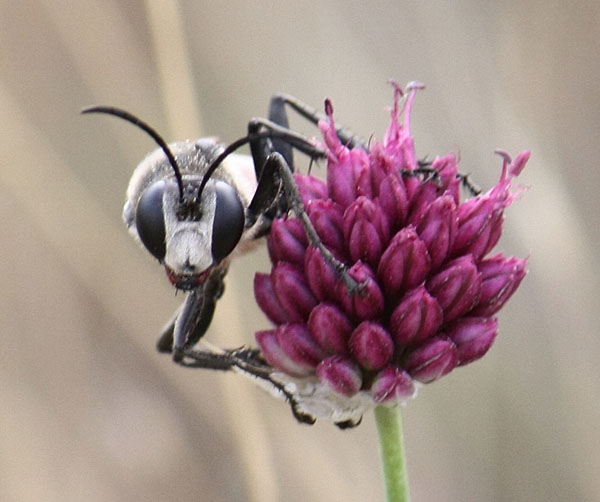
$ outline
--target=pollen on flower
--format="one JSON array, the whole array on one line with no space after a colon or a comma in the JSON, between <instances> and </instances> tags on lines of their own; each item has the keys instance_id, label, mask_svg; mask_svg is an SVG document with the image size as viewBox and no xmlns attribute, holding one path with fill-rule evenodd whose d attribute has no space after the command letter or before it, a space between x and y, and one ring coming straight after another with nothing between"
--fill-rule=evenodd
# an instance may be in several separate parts
<instances>
[{"instance_id":1,"label":"pollen on flower","mask_svg":"<svg viewBox=\"0 0 600 502\"><path fill-rule=\"evenodd\" d=\"M310 245L300 220L291 217L275 220L267 245L273 266L270 274L257 273L254 285L256 300L275 327L255 335L263 357L274 369L299 380L309 380L330 390L340 399L366 398L373 404L401 402L414 395L417 384L431 383L455 369L481 358L490 348L498 333L497 313L516 290L526 274L527 260L497 254L488 256L501 237L504 211L521 191L512 184L524 167L530 154L525 150L514 161L501 151L503 163L499 182L486 193L461 201L461 180L455 155L449 154L425 165L418 162L410 129L410 116L416 92L422 85L412 83L404 91L395 83L390 125L382 142L374 142L368 151L345 146L337 135L331 102L327 100L325 109L328 119L319 123L328 160L326 182L310 175L294 175L307 212L322 242L347 268L347 273L362 285L360 292L351 291L319 249Z\"/></svg>"}]
</instances>

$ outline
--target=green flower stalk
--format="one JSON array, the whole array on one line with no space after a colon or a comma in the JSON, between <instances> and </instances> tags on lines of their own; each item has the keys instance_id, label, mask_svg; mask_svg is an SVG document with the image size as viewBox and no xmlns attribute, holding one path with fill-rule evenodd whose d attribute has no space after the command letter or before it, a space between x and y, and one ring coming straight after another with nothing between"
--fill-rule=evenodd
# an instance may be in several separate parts
<instances>
[{"instance_id":1,"label":"green flower stalk","mask_svg":"<svg viewBox=\"0 0 600 502\"><path fill-rule=\"evenodd\" d=\"M374 411L376 420L381 452L385 485L388 502L407 502L410 500L402 424L402 420L400 408L397 404L396 406L377 406Z\"/></svg>"}]
</instances>

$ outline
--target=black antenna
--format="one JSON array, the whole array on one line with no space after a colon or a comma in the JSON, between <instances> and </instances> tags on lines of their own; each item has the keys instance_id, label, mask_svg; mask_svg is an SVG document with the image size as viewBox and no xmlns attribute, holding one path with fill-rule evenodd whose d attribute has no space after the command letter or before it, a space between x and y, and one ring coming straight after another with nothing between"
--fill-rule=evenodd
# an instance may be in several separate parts
<instances>
[{"instance_id":1,"label":"black antenna","mask_svg":"<svg viewBox=\"0 0 600 502\"><path fill-rule=\"evenodd\" d=\"M81 114L94 113L102 113L115 116L129 122L143 130L152 137L164 152L170 164L174 171L179 190L179 200L183 203L184 197L183 183L181 173L174 156L166 143L158 133L150 126L139 118L124 110L110 106L91 106L81 110Z\"/></svg>"},{"instance_id":2,"label":"black antenna","mask_svg":"<svg viewBox=\"0 0 600 502\"><path fill-rule=\"evenodd\" d=\"M223 151L210 165L206 171L200 185L198 193L198 199L200 200L205 186L210 178L216 170L225 159L229 155L242 146L248 143L256 137L258 137L255 135L243 137L235 141L226 147Z\"/></svg>"}]
</instances>

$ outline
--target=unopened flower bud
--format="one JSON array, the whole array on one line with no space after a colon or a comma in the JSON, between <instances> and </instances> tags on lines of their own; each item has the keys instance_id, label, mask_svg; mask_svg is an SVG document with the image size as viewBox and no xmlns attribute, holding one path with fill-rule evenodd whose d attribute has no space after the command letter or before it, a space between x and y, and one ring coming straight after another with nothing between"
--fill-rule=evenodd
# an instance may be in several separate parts
<instances>
[{"instance_id":1,"label":"unopened flower bud","mask_svg":"<svg viewBox=\"0 0 600 502\"><path fill-rule=\"evenodd\" d=\"M415 287L425 279L430 269L430 258L425 243L418 236L414 227L408 226L399 231L392 239L382 256L377 269L377 276L387 295L394 297L400 295L404 291Z\"/></svg>"},{"instance_id":2,"label":"unopened flower bud","mask_svg":"<svg viewBox=\"0 0 600 502\"><path fill-rule=\"evenodd\" d=\"M368 370L379 370L386 366L390 361L394 352L394 344L391 336L384 327L374 321L363 321L352 333L349 342L351 352L362 367Z\"/></svg>"},{"instance_id":3,"label":"unopened flower bud","mask_svg":"<svg viewBox=\"0 0 600 502\"><path fill-rule=\"evenodd\" d=\"M387 221L383 215L380 207L374 202L364 196L360 196L348 207L344 213L343 230L352 262L360 260L372 266L376 266L389 239L389 227Z\"/></svg>"},{"instance_id":4,"label":"unopened flower bud","mask_svg":"<svg viewBox=\"0 0 600 502\"><path fill-rule=\"evenodd\" d=\"M497 242L502 232L503 211L504 207L498 204L494 197L484 197L467 200L458 208L458 229L453 251L455 255L472 254L477 262L484 257L493 247Z\"/></svg>"},{"instance_id":5,"label":"unopened flower bud","mask_svg":"<svg viewBox=\"0 0 600 502\"><path fill-rule=\"evenodd\" d=\"M519 259L514 257L506 258L503 254L499 254L483 261L478 266L481 275L482 281L480 297L476 306L471 313L471 315L482 316L488 316L492 315L502 308L502 307L517 289L520 283L527 273L526 268L527 260Z\"/></svg>"},{"instance_id":6,"label":"unopened flower bud","mask_svg":"<svg viewBox=\"0 0 600 502\"><path fill-rule=\"evenodd\" d=\"M374 402L378 404L389 403L395 403L404 399L411 397L415 394L415 387L412 379L407 372L396 366L390 365L379 372L376 376L371 387L371 392Z\"/></svg>"},{"instance_id":7,"label":"unopened flower bud","mask_svg":"<svg viewBox=\"0 0 600 502\"><path fill-rule=\"evenodd\" d=\"M431 181L421 182L419 179L419 185L414 190L412 194L409 188L408 179L406 185L410 203L410 207L408 219L408 223L416 226L422 218L425 213L431 205L439 196L439 187L435 181Z\"/></svg>"},{"instance_id":8,"label":"unopened flower bud","mask_svg":"<svg viewBox=\"0 0 600 502\"><path fill-rule=\"evenodd\" d=\"M420 286L410 291L404 296L399 304L394 310L390 318L389 324L390 332L396 343L400 345L405 345L423 340L435 333L440 326L443 320L443 314L442 309L437 300L430 295L422 284Z\"/></svg>"},{"instance_id":9,"label":"unopened flower bud","mask_svg":"<svg viewBox=\"0 0 600 502\"><path fill-rule=\"evenodd\" d=\"M275 292L270 274L256 273L254 280L254 291L256 300L259 306L271 321L275 324L282 324L292 320L287 312L281 304Z\"/></svg>"},{"instance_id":10,"label":"unopened flower bud","mask_svg":"<svg viewBox=\"0 0 600 502\"><path fill-rule=\"evenodd\" d=\"M311 290L319 301L335 300L336 296L336 289L338 281L337 275L331 264L324 259L320 250L314 246L309 246L306 253L304 271Z\"/></svg>"},{"instance_id":11,"label":"unopened flower bud","mask_svg":"<svg viewBox=\"0 0 600 502\"><path fill-rule=\"evenodd\" d=\"M457 228L456 206L454 200L451 195L445 195L434 200L429 206L423 215L417 226L417 232L420 239L426 244L431 260L431 269L435 270L444 262L451 252L454 241Z\"/></svg>"},{"instance_id":12,"label":"unopened flower bud","mask_svg":"<svg viewBox=\"0 0 600 502\"><path fill-rule=\"evenodd\" d=\"M348 274L357 282L358 289L355 291L350 291L345 283L340 278L337 285L337 296L347 315L353 319L359 319L370 320L381 316L384 310L385 302L383 294L378 284L374 279L374 275L371 269L365 263L358 262L348 270Z\"/></svg>"},{"instance_id":13,"label":"unopened flower bud","mask_svg":"<svg viewBox=\"0 0 600 502\"><path fill-rule=\"evenodd\" d=\"M478 270L471 255L467 255L456 259L452 261L440 272L427 282L426 288L430 293L439 303L444 313L444 322L448 322L469 311L475 304L479 296L481 285L481 278Z\"/></svg>"},{"instance_id":14,"label":"unopened flower bud","mask_svg":"<svg viewBox=\"0 0 600 502\"><path fill-rule=\"evenodd\" d=\"M306 249L308 242L302 222L298 219L277 219L272 222L271 231L272 239L269 239L267 244L270 258L273 262L284 261L303 266Z\"/></svg>"},{"instance_id":15,"label":"unopened flower bud","mask_svg":"<svg viewBox=\"0 0 600 502\"><path fill-rule=\"evenodd\" d=\"M319 178L299 173L295 173L294 176L302 199L304 204L308 204L311 200L323 199L327 199L327 186L325 182Z\"/></svg>"},{"instance_id":16,"label":"unopened flower bud","mask_svg":"<svg viewBox=\"0 0 600 502\"><path fill-rule=\"evenodd\" d=\"M379 187L383 178L392 172L396 172L389 164L389 158L385 153L381 143L376 143L371 150L369 156L369 169L364 171L359 178L357 182L357 192L359 196L361 195L373 199L378 196Z\"/></svg>"},{"instance_id":17,"label":"unopened flower bud","mask_svg":"<svg viewBox=\"0 0 600 502\"><path fill-rule=\"evenodd\" d=\"M293 322L301 322L306 320L312 309L316 304L317 300L312 293L301 270L292 264L285 262L279 262L272 271L271 276L274 290L278 298L280 303L288 314L289 318Z\"/></svg>"},{"instance_id":18,"label":"unopened flower bud","mask_svg":"<svg viewBox=\"0 0 600 502\"><path fill-rule=\"evenodd\" d=\"M500 182L484 195L470 200L461 205L458 209L459 226L454 248L454 255L472 253L476 261L480 260L493 248L500 238L504 213L504 209L510 205L522 190L518 188L515 192L511 192L513 178L519 175L531 155L528 151L522 152L512 164L508 154L498 151L505 158Z\"/></svg>"},{"instance_id":19,"label":"unopened flower bud","mask_svg":"<svg viewBox=\"0 0 600 502\"><path fill-rule=\"evenodd\" d=\"M338 136L332 114L333 107L329 106L328 111L332 112L328 115L329 121L320 121L318 125L323 134L325 142L328 148L329 159L327 171L327 179L328 193L329 197L344 208L351 204L357 198L357 183L362 173L368 169L369 162L368 155L364 150L358 148L351 150L342 144Z\"/></svg>"},{"instance_id":20,"label":"unopened flower bud","mask_svg":"<svg viewBox=\"0 0 600 502\"><path fill-rule=\"evenodd\" d=\"M408 214L409 204L406 188L402 179L397 173L391 173L380 182L378 199L380 204L390 223L390 230L395 233L405 223Z\"/></svg>"},{"instance_id":21,"label":"unopened flower bud","mask_svg":"<svg viewBox=\"0 0 600 502\"><path fill-rule=\"evenodd\" d=\"M306 207L307 212L313 225L324 245L340 260L344 260L346 256L343 228L343 212L340 206L328 198L327 200L315 200L310 202Z\"/></svg>"},{"instance_id":22,"label":"unopened flower bud","mask_svg":"<svg viewBox=\"0 0 600 502\"><path fill-rule=\"evenodd\" d=\"M326 355L311 335L308 328L305 324L286 324L278 327L276 332L277 340L282 350L297 364L306 366L314 369L317 365Z\"/></svg>"},{"instance_id":23,"label":"unopened flower bud","mask_svg":"<svg viewBox=\"0 0 600 502\"><path fill-rule=\"evenodd\" d=\"M256 339L264 358L272 367L294 376L306 376L314 372L316 366L322 358L321 350L314 340L310 339L310 335L304 326L296 324L286 324L280 326L275 330L256 332Z\"/></svg>"},{"instance_id":24,"label":"unopened flower bud","mask_svg":"<svg viewBox=\"0 0 600 502\"><path fill-rule=\"evenodd\" d=\"M320 362L316 369L316 374L320 380L328 386L335 392L350 397L358 393L362 385L362 374L358 365L350 359L339 355L326 358Z\"/></svg>"},{"instance_id":25,"label":"unopened flower bud","mask_svg":"<svg viewBox=\"0 0 600 502\"><path fill-rule=\"evenodd\" d=\"M415 379L424 383L429 383L445 375L457 366L458 362L457 350L455 344L448 338L442 335L431 338L424 342L421 346L414 350L406 356L404 366L409 374Z\"/></svg>"},{"instance_id":26,"label":"unopened flower bud","mask_svg":"<svg viewBox=\"0 0 600 502\"><path fill-rule=\"evenodd\" d=\"M493 343L498 333L498 322L496 318L482 317L464 317L456 321L445 330L447 335L457 345L457 350L459 365L465 365L478 359L484 355L489 349Z\"/></svg>"},{"instance_id":27,"label":"unopened flower bud","mask_svg":"<svg viewBox=\"0 0 600 502\"><path fill-rule=\"evenodd\" d=\"M362 172L368 169L368 160L365 151L356 149L354 150L346 150L342 152L338 161L334 163L329 162L327 175L328 181L329 197L344 208L350 205L357 198L357 192L356 183Z\"/></svg>"},{"instance_id":28,"label":"unopened flower bud","mask_svg":"<svg viewBox=\"0 0 600 502\"><path fill-rule=\"evenodd\" d=\"M349 354L348 341L353 330L353 325L347 317L337 306L327 303L321 303L314 308L311 313L308 320L308 327L313 337L327 353L336 353L344 355Z\"/></svg>"}]
</instances>

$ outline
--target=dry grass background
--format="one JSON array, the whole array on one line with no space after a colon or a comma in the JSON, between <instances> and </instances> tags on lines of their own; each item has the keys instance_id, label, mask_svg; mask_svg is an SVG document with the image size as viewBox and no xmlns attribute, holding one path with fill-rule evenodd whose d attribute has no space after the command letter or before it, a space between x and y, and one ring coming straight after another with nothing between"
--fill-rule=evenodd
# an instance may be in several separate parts
<instances>
[{"instance_id":1,"label":"dry grass background","mask_svg":"<svg viewBox=\"0 0 600 502\"><path fill-rule=\"evenodd\" d=\"M600 364L598 250L600 246L599 203L600 64L596 47L600 26L598 2L527 1L371 2L325 0L320 2L156 2L104 0L2 0L0 8L0 501L268 501L383 500L374 422L369 415L358 429L342 432L325 422L309 428L295 423L287 407L233 376L183 370L153 351L156 335L178 303L160 268L127 235L120 216L127 181L136 163L155 145L137 130L110 118L79 116L81 106L98 103L121 105L149 121L170 140L214 134L229 142L243 134L249 117L264 115L270 94L284 90L318 106L326 95L332 98L339 120L366 136L384 134L392 92L385 79L424 81L428 88L417 97L413 125L419 156L460 152L463 167L486 188L496 181L501 164L491 151L500 146L514 154L531 147L534 155L521 180L533 188L508 212L503 251L531 258L530 274L501 317L501 335L485 360L460 370L424 390L404 411L411 485L414 501L588 501L600 499ZM208 339L225 347L250 342L254 331L268 325L252 301L252 275L268 268L264 252L257 252L235 264Z\"/></svg>"}]
</instances>

